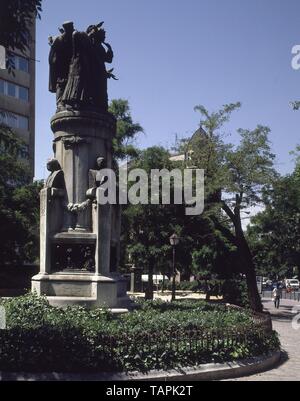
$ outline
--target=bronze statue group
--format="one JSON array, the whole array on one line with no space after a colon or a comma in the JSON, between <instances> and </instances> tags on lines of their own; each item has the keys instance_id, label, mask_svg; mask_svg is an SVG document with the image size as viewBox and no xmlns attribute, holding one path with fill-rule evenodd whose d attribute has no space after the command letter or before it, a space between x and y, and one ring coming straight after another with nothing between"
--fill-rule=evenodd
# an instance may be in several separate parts
<instances>
[{"instance_id":1,"label":"bronze statue group","mask_svg":"<svg viewBox=\"0 0 300 401\"><path fill-rule=\"evenodd\" d=\"M108 107L107 82L108 78L116 79L113 73L113 69L107 71L104 63L112 63L113 57L113 52L111 46L105 42L106 36L106 31L102 28L103 22L97 25L90 25L85 32L75 31L73 22L65 22L59 36L49 38L49 43L51 47L49 58L50 69L49 88L50 92L56 93L57 111L68 110L86 110L100 112L106 112Z\"/></svg>"}]
</instances>

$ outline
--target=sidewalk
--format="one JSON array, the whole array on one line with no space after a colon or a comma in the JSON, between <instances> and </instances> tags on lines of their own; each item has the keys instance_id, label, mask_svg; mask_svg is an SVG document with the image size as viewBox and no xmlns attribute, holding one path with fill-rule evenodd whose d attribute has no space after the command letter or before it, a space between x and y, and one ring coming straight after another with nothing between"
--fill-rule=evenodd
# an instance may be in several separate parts
<instances>
[{"instance_id":1,"label":"sidewalk","mask_svg":"<svg viewBox=\"0 0 300 401\"><path fill-rule=\"evenodd\" d=\"M298 310L300 314L300 306L297 302L288 300L282 300L281 306L279 310L275 309L272 301L269 299L264 301L264 307L272 314L273 327L279 334L283 352L281 364L276 368L270 371L260 374L238 379L234 379L234 381L300 381L300 327L298 331L292 328L292 321L295 316L292 312L292 310L295 306L299 305Z\"/></svg>"}]
</instances>

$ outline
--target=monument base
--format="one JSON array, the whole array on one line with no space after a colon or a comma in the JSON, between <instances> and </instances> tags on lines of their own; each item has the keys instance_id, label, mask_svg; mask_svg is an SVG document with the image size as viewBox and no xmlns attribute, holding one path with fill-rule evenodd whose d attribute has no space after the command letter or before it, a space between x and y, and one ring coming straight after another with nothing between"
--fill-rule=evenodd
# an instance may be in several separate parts
<instances>
[{"instance_id":1,"label":"monument base","mask_svg":"<svg viewBox=\"0 0 300 401\"><path fill-rule=\"evenodd\" d=\"M32 278L32 291L42 296L46 296L51 306L64 307L78 305L91 309L102 307L113 309L119 308L124 309L130 306L130 299L124 291L124 279L120 276L111 277L98 275L87 273L70 273L63 272L52 274L38 274Z\"/></svg>"},{"instance_id":2,"label":"monument base","mask_svg":"<svg viewBox=\"0 0 300 401\"><path fill-rule=\"evenodd\" d=\"M116 272L119 267L121 214L120 205L98 204L99 195L103 190L101 183L105 176L101 174L102 169L113 169L113 150L112 141L116 132L116 119L109 113L97 113L93 111L69 110L56 113L51 120L51 128L54 134L53 148L55 157L46 163L50 174L41 192L40 213L40 273L32 278L32 291L47 297L51 305L62 307L80 305L90 308L104 307L112 309L128 307L130 300L126 293L127 283L121 275Z\"/></svg>"}]
</instances>

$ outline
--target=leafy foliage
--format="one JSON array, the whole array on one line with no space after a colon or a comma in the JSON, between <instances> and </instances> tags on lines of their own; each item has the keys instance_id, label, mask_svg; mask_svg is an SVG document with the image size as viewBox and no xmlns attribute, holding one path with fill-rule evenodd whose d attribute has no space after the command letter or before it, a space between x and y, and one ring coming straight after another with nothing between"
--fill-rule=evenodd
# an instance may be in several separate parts
<instances>
[{"instance_id":1,"label":"leafy foliage","mask_svg":"<svg viewBox=\"0 0 300 401\"><path fill-rule=\"evenodd\" d=\"M29 48L30 42L32 39L30 31L34 18L39 17L42 10L42 0L1 0L0 17L1 22L0 35L0 44L8 49L21 51L23 53Z\"/></svg>"},{"instance_id":2,"label":"leafy foliage","mask_svg":"<svg viewBox=\"0 0 300 401\"><path fill-rule=\"evenodd\" d=\"M110 102L109 108L109 112L113 114L117 121L117 125L116 136L113 140L114 155L116 159L121 160L125 159L127 157L131 158L137 156L138 152L135 146L134 147L134 142L136 135L143 132L143 129L139 123L134 123L131 114L129 103L126 99L115 99Z\"/></svg>"},{"instance_id":3,"label":"leafy foliage","mask_svg":"<svg viewBox=\"0 0 300 401\"><path fill-rule=\"evenodd\" d=\"M0 184L5 185L12 190L16 185L23 185L28 183L30 175L29 170L27 164L24 159L22 160L20 156L24 153L24 142L14 133L12 129L5 125L0 122Z\"/></svg>"},{"instance_id":4,"label":"leafy foliage","mask_svg":"<svg viewBox=\"0 0 300 401\"><path fill-rule=\"evenodd\" d=\"M120 316L111 315L106 309L87 310L80 307L74 307L64 310L51 307L45 298L40 298L33 294L29 294L23 297L2 301L6 309L8 328L0 332L0 370L43 371L129 371L136 370L145 372L151 369L165 369L188 366L194 366L201 363L227 361L267 353L280 347L275 333L267 337L254 325L249 312L241 310L228 310L225 306L208 304L204 302L184 302L164 303L159 301L149 302L138 302L136 311ZM222 341L214 339L218 332ZM196 347L196 332L199 339Z\"/></svg>"},{"instance_id":5,"label":"leafy foliage","mask_svg":"<svg viewBox=\"0 0 300 401\"><path fill-rule=\"evenodd\" d=\"M11 129L3 125L0 125L0 235L2 239L0 245L0 255L2 264L21 264L34 261L37 257L38 253L38 233L39 211L39 193L42 184L40 182L30 183L30 175L27 161L19 157L22 154L24 145L21 139L16 136Z\"/></svg>"},{"instance_id":6,"label":"leafy foliage","mask_svg":"<svg viewBox=\"0 0 300 401\"><path fill-rule=\"evenodd\" d=\"M241 137L241 141L238 146L227 153L227 183L224 187L225 192L229 194L239 195L239 199L234 199L234 205L241 210L256 205L262 201L260 194L263 187L271 182L277 177L273 167L273 161L275 156L271 151L268 138L270 131L268 127L258 126L253 131L241 129L237 131ZM230 203L227 199L225 202Z\"/></svg>"},{"instance_id":7,"label":"leafy foliage","mask_svg":"<svg viewBox=\"0 0 300 401\"><path fill-rule=\"evenodd\" d=\"M201 118L200 125L205 128L207 132L210 139L217 136L219 130L225 123L229 121L230 117L233 112L241 107L241 102L225 105L218 111L210 113L206 108L202 105L195 106L194 110L199 112L204 119Z\"/></svg>"},{"instance_id":8,"label":"leafy foliage","mask_svg":"<svg viewBox=\"0 0 300 401\"><path fill-rule=\"evenodd\" d=\"M297 165L294 173L288 176L280 177L268 188L264 192L263 196L265 205L265 209L250 220L252 223L248 230L248 236L251 247L255 256L254 261L258 270L263 276L272 277L273 279L291 277L295 274L294 268L298 268L298 275L300 272L300 182L297 172Z\"/></svg>"},{"instance_id":9,"label":"leafy foliage","mask_svg":"<svg viewBox=\"0 0 300 401\"><path fill-rule=\"evenodd\" d=\"M261 193L264 187L277 176L273 168L274 156L271 151L268 136L270 131L268 127L258 126L253 130L241 129L237 131L241 137L239 145L235 146L229 143L225 143L220 133L220 129L229 119L232 112L240 107L240 103L223 105L219 111L210 113L204 106L198 106L194 108L201 113L201 126L207 130L194 142L189 161L192 165L205 170L206 178L206 199L209 206L206 211L206 215L214 223L216 238L226 239L226 245L231 244L231 248L235 248L240 268L240 273L246 274L250 304L253 309L261 311L262 307L256 284L255 269L252 256L242 226L242 214L247 212L249 207L256 205L262 201ZM206 253L204 248L195 255L196 259L209 259L209 265L213 265L217 254L208 249Z\"/></svg>"},{"instance_id":10,"label":"leafy foliage","mask_svg":"<svg viewBox=\"0 0 300 401\"><path fill-rule=\"evenodd\" d=\"M183 209L181 205L164 205L142 204L134 205L130 204L124 211L123 218L123 240L127 245L125 257L130 254L133 262L138 266L144 267L144 273L149 273L151 277L155 269L158 273L159 270L166 274L170 273L171 269L169 262L171 259L171 248L169 238L174 231L180 234L180 219L183 213ZM173 167L169 159L169 152L165 149L161 147L152 147L140 152L138 159L131 163L130 168L134 168L143 169L147 173L149 178L147 191L150 199L150 175L151 169L167 169L171 170ZM153 290L150 277L149 293L148 297L153 298Z\"/></svg>"}]
</instances>

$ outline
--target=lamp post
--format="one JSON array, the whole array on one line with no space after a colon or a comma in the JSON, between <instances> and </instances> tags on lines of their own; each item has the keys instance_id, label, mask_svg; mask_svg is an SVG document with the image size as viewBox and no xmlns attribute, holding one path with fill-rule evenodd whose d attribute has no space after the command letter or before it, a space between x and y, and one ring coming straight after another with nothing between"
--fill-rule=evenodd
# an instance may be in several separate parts
<instances>
[{"instance_id":1,"label":"lamp post","mask_svg":"<svg viewBox=\"0 0 300 401\"><path fill-rule=\"evenodd\" d=\"M173 301L175 300L176 292L176 286L175 277L176 279L175 263L176 251L176 247L179 243L179 239L180 240L176 233L174 233L170 238L170 243L173 249L173 268L172 287L172 295L171 300Z\"/></svg>"}]
</instances>

